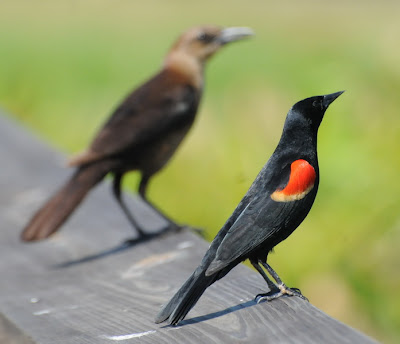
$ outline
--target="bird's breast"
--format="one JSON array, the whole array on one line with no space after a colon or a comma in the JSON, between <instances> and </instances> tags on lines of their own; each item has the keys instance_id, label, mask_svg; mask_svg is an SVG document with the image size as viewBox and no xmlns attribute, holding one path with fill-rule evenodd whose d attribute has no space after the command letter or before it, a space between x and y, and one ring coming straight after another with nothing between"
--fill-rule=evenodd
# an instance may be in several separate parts
<instances>
[{"instance_id":1,"label":"bird's breast","mask_svg":"<svg viewBox=\"0 0 400 344\"><path fill-rule=\"evenodd\" d=\"M300 159L295 161L291 164L291 168L289 180L286 186L282 189L278 189L270 195L272 199L277 202L289 202L299 200L305 197L313 188L315 183L316 177L316 173L314 167L307 161L303 159Z\"/></svg>"}]
</instances>

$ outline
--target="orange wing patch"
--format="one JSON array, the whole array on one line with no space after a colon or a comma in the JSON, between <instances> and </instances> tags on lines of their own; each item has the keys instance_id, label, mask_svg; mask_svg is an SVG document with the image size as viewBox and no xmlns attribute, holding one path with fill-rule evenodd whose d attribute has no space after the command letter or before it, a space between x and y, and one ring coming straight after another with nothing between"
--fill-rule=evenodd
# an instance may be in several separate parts
<instances>
[{"instance_id":1,"label":"orange wing patch","mask_svg":"<svg viewBox=\"0 0 400 344\"><path fill-rule=\"evenodd\" d=\"M277 202L287 202L292 201L299 200L305 197L311 190L314 186L316 175L314 168L305 160L300 159L295 161L291 165L291 170L288 184L286 186L284 189L278 189L270 195L272 199Z\"/></svg>"}]
</instances>

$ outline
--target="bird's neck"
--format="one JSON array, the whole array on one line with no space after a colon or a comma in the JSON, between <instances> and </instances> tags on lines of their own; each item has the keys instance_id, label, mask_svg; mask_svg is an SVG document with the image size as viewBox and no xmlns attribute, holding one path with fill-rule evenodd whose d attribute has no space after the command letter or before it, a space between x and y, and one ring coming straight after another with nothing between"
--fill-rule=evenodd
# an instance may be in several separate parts
<instances>
[{"instance_id":1,"label":"bird's neck","mask_svg":"<svg viewBox=\"0 0 400 344\"><path fill-rule=\"evenodd\" d=\"M204 64L194 57L187 53L180 51L171 51L168 55L164 61L163 68L177 74L188 80L186 81L196 88L200 90L203 86Z\"/></svg>"},{"instance_id":2,"label":"bird's neck","mask_svg":"<svg viewBox=\"0 0 400 344\"><path fill-rule=\"evenodd\" d=\"M285 123L282 135L277 149L285 150L290 146L293 153L298 152L299 156L303 154L312 155L316 158L317 150L317 130L310 125L304 118L298 119L292 119L288 118Z\"/></svg>"}]
</instances>

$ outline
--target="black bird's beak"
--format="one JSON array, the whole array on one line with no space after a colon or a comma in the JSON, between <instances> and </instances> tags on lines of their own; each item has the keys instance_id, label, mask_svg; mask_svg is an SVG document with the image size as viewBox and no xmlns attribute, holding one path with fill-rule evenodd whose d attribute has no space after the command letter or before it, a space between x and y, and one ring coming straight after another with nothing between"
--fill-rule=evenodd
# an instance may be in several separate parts
<instances>
[{"instance_id":1,"label":"black bird's beak","mask_svg":"<svg viewBox=\"0 0 400 344\"><path fill-rule=\"evenodd\" d=\"M341 95L344 91L339 91L341 92L338 92L330 94L323 96L323 105L326 110L330 104Z\"/></svg>"},{"instance_id":2,"label":"black bird's beak","mask_svg":"<svg viewBox=\"0 0 400 344\"><path fill-rule=\"evenodd\" d=\"M219 43L222 45L239 40L255 35L252 29L245 27L230 27L222 30L218 38Z\"/></svg>"}]
</instances>

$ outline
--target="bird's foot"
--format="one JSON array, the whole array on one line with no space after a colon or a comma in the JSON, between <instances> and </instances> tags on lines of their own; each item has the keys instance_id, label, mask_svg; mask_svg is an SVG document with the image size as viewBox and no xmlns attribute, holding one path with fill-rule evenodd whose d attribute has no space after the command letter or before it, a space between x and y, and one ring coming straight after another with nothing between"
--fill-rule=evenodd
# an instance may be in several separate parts
<instances>
[{"instance_id":1,"label":"bird's foot","mask_svg":"<svg viewBox=\"0 0 400 344\"><path fill-rule=\"evenodd\" d=\"M278 298L282 296L296 296L306 301L308 301L308 299L301 293L300 289L296 288L288 288L285 284L281 284L276 287L278 288L270 291L270 292L263 294L258 294L255 299L256 303L260 303L264 301L270 301L274 299Z\"/></svg>"},{"instance_id":2,"label":"bird's foot","mask_svg":"<svg viewBox=\"0 0 400 344\"><path fill-rule=\"evenodd\" d=\"M187 230L193 232L198 235L204 238L204 229L200 228L196 228L189 226L183 226L182 229Z\"/></svg>"},{"instance_id":3,"label":"bird's foot","mask_svg":"<svg viewBox=\"0 0 400 344\"><path fill-rule=\"evenodd\" d=\"M173 234L179 233L186 227L173 222L170 222L168 225L163 228L158 232L160 235Z\"/></svg>"},{"instance_id":4,"label":"bird's foot","mask_svg":"<svg viewBox=\"0 0 400 344\"><path fill-rule=\"evenodd\" d=\"M124 243L127 246L131 246L148 241L157 237L160 237L180 232L182 228L179 226L175 224L170 224L172 225L167 226L156 232L150 232L150 233L142 231L138 231L138 237L130 239L125 240Z\"/></svg>"},{"instance_id":5,"label":"bird's foot","mask_svg":"<svg viewBox=\"0 0 400 344\"><path fill-rule=\"evenodd\" d=\"M190 226L186 225L180 225L175 223L171 223L168 227L166 227L161 231L159 232L162 234L170 234L179 233L185 231L190 231L195 233L201 236L204 236L204 232L203 229L198 228L194 228Z\"/></svg>"},{"instance_id":6,"label":"bird's foot","mask_svg":"<svg viewBox=\"0 0 400 344\"><path fill-rule=\"evenodd\" d=\"M129 246L133 246L140 243L150 240L156 236L158 234L156 233L139 233L141 234L137 237L125 240L124 243L124 245Z\"/></svg>"},{"instance_id":7,"label":"bird's foot","mask_svg":"<svg viewBox=\"0 0 400 344\"><path fill-rule=\"evenodd\" d=\"M133 246L137 244L145 242L155 238L156 237L161 237L176 234L181 232L185 230L189 230L194 232L202 236L203 234L203 230L184 225L180 225L172 222L168 225L157 232L153 232L149 233L142 230L138 231L139 236L135 238L125 240L123 245L129 246Z\"/></svg>"}]
</instances>

